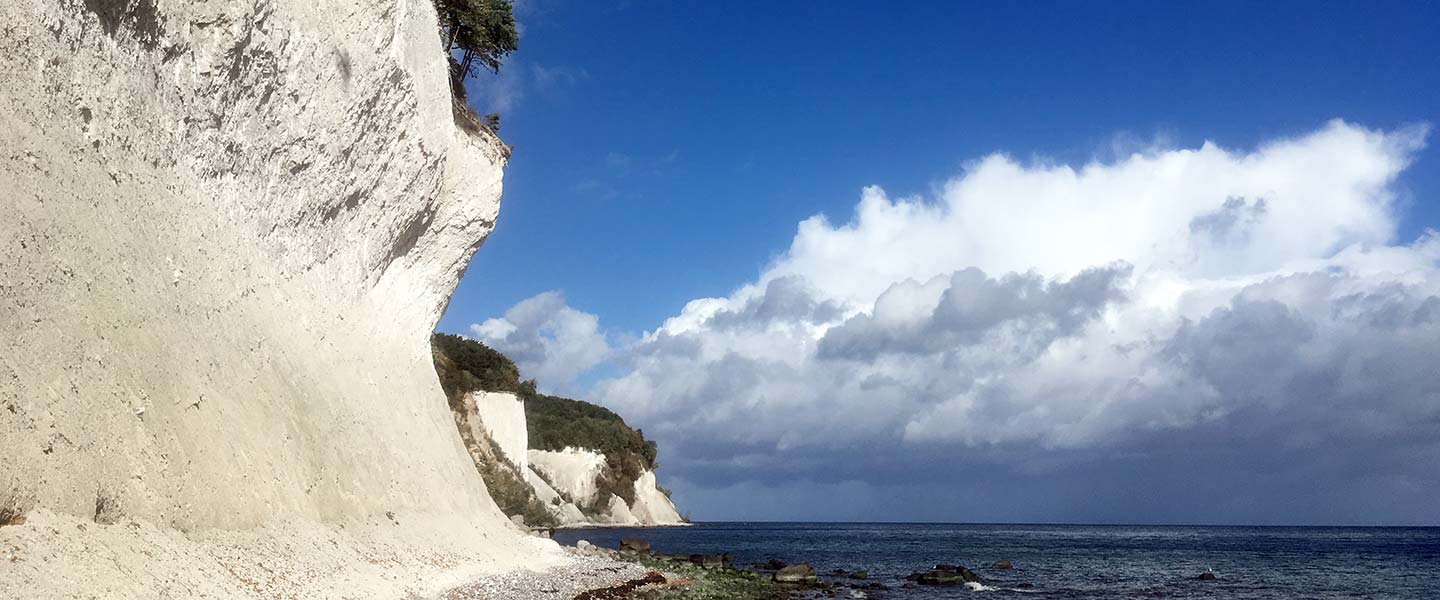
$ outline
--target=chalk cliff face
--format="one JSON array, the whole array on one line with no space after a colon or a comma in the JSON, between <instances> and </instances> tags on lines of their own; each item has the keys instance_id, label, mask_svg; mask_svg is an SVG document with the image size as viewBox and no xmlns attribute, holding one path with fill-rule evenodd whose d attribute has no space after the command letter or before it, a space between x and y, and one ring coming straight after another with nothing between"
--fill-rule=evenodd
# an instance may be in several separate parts
<instances>
[{"instance_id":1,"label":"chalk cliff face","mask_svg":"<svg viewBox=\"0 0 1440 600\"><path fill-rule=\"evenodd\" d=\"M529 450L531 469L539 476L533 478L538 484L532 483L543 500L549 502L548 495L562 496L570 501L557 506L568 513L576 504L586 506L600 505L605 507L604 511L582 521L564 522L568 525L581 524L635 526L654 525L677 525L685 523L672 502L658 487L653 471L643 470L634 484L634 501L630 503L612 493L606 498L596 498L601 494L596 481L606 461L606 456L594 450L567 448L561 451Z\"/></svg>"},{"instance_id":2,"label":"chalk cliff face","mask_svg":"<svg viewBox=\"0 0 1440 600\"><path fill-rule=\"evenodd\" d=\"M567 448L561 452L528 449L527 423L524 403L514 393L474 391L462 395L456 422L458 427L468 428L461 437L478 446L472 450L484 461L487 451L477 445L486 438L494 441L504 458L515 466L515 477L531 488L542 506L563 526L594 525L644 526L681 524L685 522L669 498L659 488L653 471L644 470L634 484L634 500L631 504L612 494L596 502L601 493L597 481L607 461L603 453L587 449ZM579 507L604 507L587 516ZM512 468L507 465L494 465L498 468Z\"/></svg>"},{"instance_id":3,"label":"chalk cliff face","mask_svg":"<svg viewBox=\"0 0 1440 600\"><path fill-rule=\"evenodd\" d=\"M660 490L653 471L645 470L634 484L635 502L629 507L631 513L637 522L647 524L674 524L684 522L670 498Z\"/></svg>"},{"instance_id":4,"label":"chalk cliff face","mask_svg":"<svg viewBox=\"0 0 1440 600\"><path fill-rule=\"evenodd\" d=\"M475 426L483 427L491 439L498 445L505 457L516 466L521 474L528 472L528 435L523 402L514 393L476 391L465 395L464 400L467 410L473 410L477 417ZM479 440L480 432L474 431L471 436Z\"/></svg>"},{"instance_id":5,"label":"chalk cliff face","mask_svg":"<svg viewBox=\"0 0 1440 600\"><path fill-rule=\"evenodd\" d=\"M175 597L320 596L397 597L519 561L561 560L539 541L519 536L495 507L462 447L431 364L429 336L470 256L496 220L505 148L493 136L456 127L431 0L6 0L0 8L0 416L0 485L22 489L34 500L27 525L0 528L0 544L17 556L0 579L0 597Z\"/></svg>"}]
</instances>

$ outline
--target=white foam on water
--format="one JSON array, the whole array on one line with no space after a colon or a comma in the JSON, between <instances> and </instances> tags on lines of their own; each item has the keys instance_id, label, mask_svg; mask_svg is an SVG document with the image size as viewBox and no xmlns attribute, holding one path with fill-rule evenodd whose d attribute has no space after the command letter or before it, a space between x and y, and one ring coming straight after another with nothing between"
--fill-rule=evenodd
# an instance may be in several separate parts
<instances>
[{"instance_id":1,"label":"white foam on water","mask_svg":"<svg viewBox=\"0 0 1440 600\"><path fill-rule=\"evenodd\" d=\"M977 582L966 582L964 585L968 591L998 591L999 588L984 585Z\"/></svg>"}]
</instances>

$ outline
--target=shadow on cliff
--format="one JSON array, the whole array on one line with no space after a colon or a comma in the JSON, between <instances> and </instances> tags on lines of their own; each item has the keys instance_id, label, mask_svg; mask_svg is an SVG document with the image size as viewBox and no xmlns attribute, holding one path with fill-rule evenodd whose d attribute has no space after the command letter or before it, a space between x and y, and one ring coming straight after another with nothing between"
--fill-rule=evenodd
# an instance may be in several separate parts
<instances>
[{"instance_id":1,"label":"shadow on cliff","mask_svg":"<svg viewBox=\"0 0 1440 600\"><path fill-rule=\"evenodd\" d=\"M85 0L85 7L98 17L101 25L107 35L113 38L122 27L130 32L140 44L148 50L152 50L156 48L163 32L163 25L157 9L156 0Z\"/></svg>"}]
</instances>

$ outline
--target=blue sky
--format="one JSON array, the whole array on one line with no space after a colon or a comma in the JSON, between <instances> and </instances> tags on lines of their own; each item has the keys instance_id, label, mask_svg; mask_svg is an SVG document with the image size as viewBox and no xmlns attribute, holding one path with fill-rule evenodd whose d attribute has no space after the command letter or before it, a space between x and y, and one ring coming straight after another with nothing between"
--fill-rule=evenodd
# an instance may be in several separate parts
<instances>
[{"instance_id":1,"label":"blue sky","mask_svg":"<svg viewBox=\"0 0 1440 600\"><path fill-rule=\"evenodd\" d=\"M510 355L546 388L610 405L661 442L664 482L698 518L1303 523L1439 523L1440 475L1422 467L1440 458L1440 381L1424 358L1440 343L1440 242L1424 233L1440 224L1440 167L1429 126L1440 122L1440 8L1434 3L768 3L594 3L538 1L517 5L523 43L499 76L478 78L470 87L474 107L503 114L502 138L514 145L498 226L473 261L438 329L480 337ZM1209 487L1173 474L1177 468L1212 478ZM885 512L894 497L912 499L903 515Z\"/></svg>"},{"instance_id":2,"label":"blue sky","mask_svg":"<svg viewBox=\"0 0 1440 600\"><path fill-rule=\"evenodd\" d=\"M517 148L509 168L500 225L476 257L439 329L456 332L542 290L563 289L571 304L601 315L609 326L647 330L695 297L725 294L754 276L788 242L798 221L817 212L845 220L864 185L882 185L897 196L926 192L966 162L990 152L1084 162L1123 141L1147 142L1159 137L1187 147L1207 139L1242 149L1274 136L1298 134L1335 117L1382 129L1419 121L1440 122L1440 8L1433 3L1086 3L770 3L761 8L724 2L633 3L521 2L522 46L504 71L520 94L503 112L503 137ZM1403 228L1405 238L1440 222L1440 162L1431 150L1403 175L1418 202ZM496 81L483 78L472 85L476 108L489 112Z\"/></svg>"}]
</instances>

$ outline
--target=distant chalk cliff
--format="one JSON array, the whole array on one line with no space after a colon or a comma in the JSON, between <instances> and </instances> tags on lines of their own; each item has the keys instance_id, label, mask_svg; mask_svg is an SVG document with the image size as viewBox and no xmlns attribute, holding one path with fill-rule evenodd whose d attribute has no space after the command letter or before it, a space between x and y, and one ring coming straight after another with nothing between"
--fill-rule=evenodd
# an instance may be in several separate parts
<instances>
[{"instance_id":1,"label":"distant chalk cliff","mask_svg":"<svg viewBox=\"0 0 1440 600\"><path fill-rule=\"evenodd\" d=\"M506 514L523 519L529 526L633 526L678 525L685 523L666 491L658 485L654 471L658 449L638 431L628 426L620 416L604 408L580 401L536 393L533 382L522 381L514 363L498 352L478 342L452 335L435 335L435 366L447 393L457 425L491 494Z\"/></svg>"}]
</instances>

